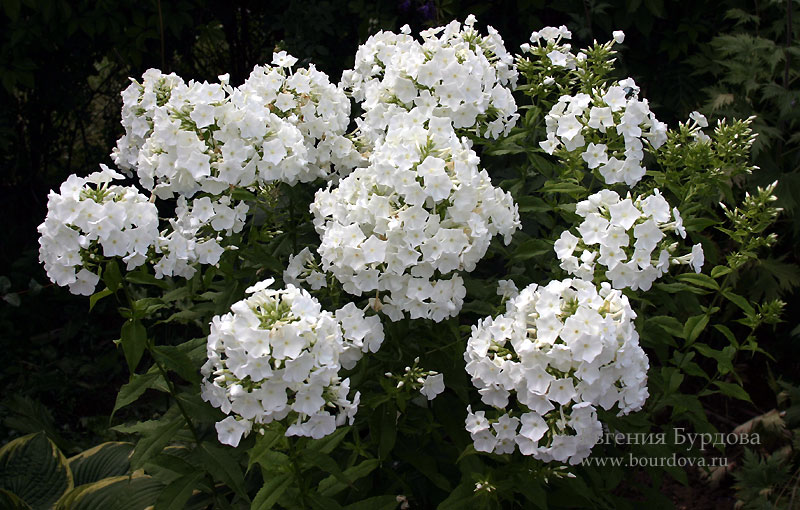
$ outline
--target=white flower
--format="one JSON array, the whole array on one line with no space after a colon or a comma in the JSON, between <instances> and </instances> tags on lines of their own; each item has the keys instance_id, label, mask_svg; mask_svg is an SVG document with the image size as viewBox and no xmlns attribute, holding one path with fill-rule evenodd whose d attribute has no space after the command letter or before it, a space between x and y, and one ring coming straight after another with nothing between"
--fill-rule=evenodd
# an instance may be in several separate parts
<instances>
[{"instance_id":1,"label":"white flower","mask_svg":"<svg viewBox=\"0 0 800 510\"><path fill-rule=\"evenodd\" d=\"M294 56L288 55L286 51L282 51L273 53L272 64L281 67L292 67L298 61Z\"/></svg>"},{"instance_id":2,"label":"white flower","mask_svg":"<svg viewBox=\"0 0 800 510\"><path fill-rule=\"evenodd\" d=\"M436 374L425 377L420 393L427 397L428 400L433 400L437 396L444 391L445 387L443 379L443 374Z\"/></svg>"},{"instance_id":3,"label":"white flower","mask_svg":"<svg viewBox=\"0 0 800 510\"><path fill-rule=\"evenodd\" d=\"M700 113L696 111L691 112L688 117L695 122L699 127L703 128L708 127L708 122L705 116Z\"/></svg>"},{"instance_id":4,"label":"white flower","mask_svg":"<svg viewBox=\"0 0 800 510\"><path fill-rule=\"evenodd\" d=\"M704 264L704 254L703 250L702 245L698 243L692 247L691 256L688 263L692 266L696 273L700 273L701 269Z\"/></svg>"},{"instance_id":5,"label":"white flower","mask_svg":"<svg viewBox=\"0 0 800 510\"><path fill-rule=\"evenodd\" d=\"M237 447L243 436L248 434L251 429L252 424L247 420L238 420L233 416L229 416L216 424L215 427L217 431L219 440L221 443L229 445L233 447Z\"/></svg>"},{"instance_id":6,"label":"white flower","mask_svg":"<svg viewBox=\"0 0 800 510\"><path fill-rule=\"evenodd\" d=\"M621 44L624 42L625 36L624 32L620 30L619 30L612 32L613 39L616 44Z\"/></svg>"}]
</instances>

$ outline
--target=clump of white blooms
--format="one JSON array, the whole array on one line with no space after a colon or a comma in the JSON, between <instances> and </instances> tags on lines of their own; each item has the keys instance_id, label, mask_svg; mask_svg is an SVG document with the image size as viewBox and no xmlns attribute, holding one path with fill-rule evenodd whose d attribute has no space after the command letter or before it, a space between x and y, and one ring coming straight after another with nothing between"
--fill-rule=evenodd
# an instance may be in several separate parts
<instances>
[{"instance_id":1,"label":"clump of white blooms","mask_svg":"<svg viewBox=\"0 0 800 510\"><path fill-rule=\"evenodd\" d=\"M143 74L141 83L131 78L132 83L121 93L123 101L121 120L122 125L125 129L125 134L117 141L117 145L111 156L117 166L130 175L130 171L136 170L139 153L146 140L153 133L153 121L155 112L165 106L170 97L172 89L181 86L185 86L185 81L174 73L166 75L156 69L149 69Z\"/></svg>"},{"instance_id":2,"label":"clump of white blooms","mask_svg":"<svg viewBox=\"0 0 800 510\"><path fill-rule=\"evenodd\" d=\"M169 227L163 230L155 246L158 260L154 265L155 275L158 279L167 276L180 276L191 279L197 269L197 264L217 265L224 250L224 242L227 237L242 230L244 226L249 206L244 202L233 203L229 195L197 197L188 201L184 196L178 197L174 217L169 219Z\"/></svg>"},{"instance_id":3,"label":"clump of white blooms","mask_svg":"<svg viewBox=\"0 0 800 510\"><path fill-rule=\"evenodd\" d=\"M247 97L248 102L259 102L267 105L272 112L299 128L304 137L308 153L306 173L299 179L304 182L317 177L323 178L331 173L331 164L338 168L340 174L346 174L361 161L361 157L350 140L344 136L350 123L350 101L341 89L332 84L326 74L317 70L313 64L306 69L299 69L290 73L297 59L282 51L274 54L272 66L256 66L238 92Z\"/></svg>"},{"instance_id":4,"label":"clump of white blooms","mask_svg":"<svg viewBox=\"0 0 800 510\"><path fill-rule=\"evenodd\" d=\"M359 400L358 392L350 399L349 379L342 380L339 374L341 368L351 368L364 351L376 351L383 339L383 331L377 317L366 318L361 310L353 306L337 311L335 315L322 309L318 301L306 292L291 285L279 290L268 289L274 280L268 279L248 289L249 297L234 304L228 314L213 317L207 347L208 362L201 368L204 379L201 392L202 398L230 415L216 425L220 442L234 446L253 429L276 420L288 419L287 436L324 437L349 420L352 424Z\"/></svg>"},{"instance_id":5,"label":"clump of white blooms","mask_svg":"<svg viewBox=\"0 0 800 510\"><path fill-rule=\"evenodd\" d=\"M338 188L319 190L311 206L315 227L321 238L319 250L323 270L332 272L347 293L358 295L376 292L386 297L373 303L393 320L399 320L405 311L413 318L429 318L439 321L459 313L466 292L461 278L453 272L461 270L472 271L485 253L493 236L500 233L508 245L513 233L520 225L517 207L510 194L493 186L487 173L478 169L479 160L466 139L457 138L449 119L438 117L429 118L420 108L393 117L383 144L372 153L369 167L357 169L340 182Z\"/></svg>"},{"instance_id":6,"label":"clump of white blooms","mask_svg":"<svg viewBox=\"0 0 800 510\"><path fill-rule=\"evenodd\" d=\"M162 198L169 198L176 194L190 197L199 191L216 195L231 186L252 187L276 181L292 184L326 177L330 172L332 163L348 168L355 165L361 159L351 142L343 136L349 123L350 104L344 93L331 84L327 76L313 67L290 72L297 59L282 52L273 55L273 66L256 66L245 84L237 88L229 86L227 74L217 83L185 82L175 75L164 75L158 70L147 70L140 85L136 80L123 92L122 122L126 130L112 156L121 168L136 171L142 186Z\"/></svg>"},{"instance_id":7,"label":"clump of white blooms","mask_svg":"<svg viewBox=\"0 0 800 510\"><path fill-rule=\"evenodd\" d=\"M666 141L667 126L655 118L646 99L638 100L638 88L631 78L605 89L594 90L592 94L580 93L573 96L563 95L546 116L547 139L539 144L547 153L552 154L560 148L580 155L590 169L598 169L607 184L624 183L632 187L645 175L646 170L642 165L645 143L657 149Z\"/></svg>"},{"instance_id":8,"label":"clump of white blooms","mask_svg":"<svg viewBox=\"0 0 800 510\"><path fill-rule=\"evenodd\" d=\"M507 302L507 312L495 318L487 317L474 326L465 351L466 368L483 401L491 410L474 412L469 407L466 426L478 451L512 454L517 446L521 453L543 460L576 463L585 458L602 435L602 428L596 416L596 407L608 410L616 407L621 415L640 409L648 395L646 383L648 360L638 343L638 336L632 321L636 317L626 297L605 283L598 290L593 283L576 279L551 282L542 288L533 283Z\"/></svg>"},{"instance_id":9,"label":"clump of white blooms","mask_svg":"<svg viewBox=\"0 0 800 510\"><path fill-rule=\"evenodd\" d=\"M104 258L121 257L129 270L144 263L149 249L155 242L158 235L158 218L156 206L133 187L112 184L113 180L123 179L122 175L101 164L102 170L83 178L72 175L61 185L59 193L51 191L48 197L47 216L39 228L40 259L51 281L61 286L69 286L70 293L82 295L91 295L100 279L98 268Z\"/></svg>"},{"instance_id":10,"label":"clump of white blooms","mask_svg":"<svg viewBox=\"0 0 800 510\"><path fill-rule=\"evenodd\" d=\"M686 238L686 232L678 208L671 208L665 199L656 188L651 194L633 199L629 195L623 199L613 190L601 190L576 205L576 213L585 219L576 229L578 237L567 229L553 245L562 269L585 280L595 280L595 273L599 270L598 280L610 280L614 288L621 289L628 287L634 290L649 290L653 282L667 272L670 264L689 264L699 273L704 262L702 245L695 244L690 254L679 256L672 255L677 249L677 244L669 234L676 234Z\"/></svg>"},{"instance_id":11,"label":"clump of white blooms","mask_svg":"<svg viewBox=\"0 0 800 510\"><path fill-rule=\"evenodd\" d=\"M546 153L553 154L558 151L573 154L583 159L589 169L597 169L607 184L624 183L632 187L645 175L645 169L642 165L645 143L657 149L667 141L667 127L665 123L658 121L650 110L647 100L638 98L639 89L633 80L629 78L614 84L576 93L562 95L545 117L547 138L539 144ZM571 38L571 33L563 26L558 28L548 27L532 34L531 41L536 47L526 44L522 46L523 53L537 54L552 67L554 73L557 69L581 71L580 66L588 57L583 50L574 55L570 45L561 41ZM614 43L620 44L624 38L623 32L615 32L613 41L606 44L609 50ZM551 77L545 79L541 86L553 85L556 81Z\"/></svg>"},{"instance_id":12,"label":"clump of white blooms","mask_svg":"<svg viewBox=\"0 0 800 510\"><path fill-rule=\"evenodd\" d=\"M397 113L417 108L423 109L426 117L449 118L456 129L473 129L481 136L495 138L509 133L519 117L511 89L516 86L517 74L513 58L506 50L501 37L492 27L487 27L488 35L483 36L474 28L475 16L469 16L462 25L455 20L445 27L432 28L421 32L422 43L411 36L409 26L404 26L401 34L382 31L370 37L357 51L354 69L343 72L342 84L365 109L364 117L358 120L360 133L370 144L374 144L386 130L390 121Z\"/></svg>"}]
</instances>

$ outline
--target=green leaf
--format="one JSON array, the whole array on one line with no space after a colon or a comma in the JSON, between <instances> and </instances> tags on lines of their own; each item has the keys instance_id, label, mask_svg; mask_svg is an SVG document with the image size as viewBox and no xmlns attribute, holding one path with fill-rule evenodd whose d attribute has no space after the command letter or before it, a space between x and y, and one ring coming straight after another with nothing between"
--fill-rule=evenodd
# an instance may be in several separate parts
<instances>
[{"instance_id":1,"label":"green leaf","mask_svg":"<svg viewBox=\"0 0 800 510\"><path fill-rule=\"evenodd\" d=\"M136 367L140 361L146 347L147 339L147 333L144 327L139 320L129 319L123 325L121 331L121 341L124 353L130 372L134 373Z\"/></svg>"},{"instance_id":2,"label":"green leaf","mask_svg":"<svg viewBox=\"0 0 800 510\"><path fill-rule=\"evenodd\" d=\"M701 343L693 344L693 348L700 352L703 356L717 360L717 368L720 374L724 375L734 370L732 363L733 352L727 349L720 350L716 350L705 344Z\"/></svg>"},{"instance_id":3,"label":"green leaf","mask_svg":"<svg viewBox=\"0 0 800 510\"><path fill-rule=\"evenodd\" d=\"M553 245L547 241L542 239L530 239L517 245L517 246L512 255L512 260L519 261L525 260L536 257L540 257L548 254L552 259L556 256L553 250Z\"/></svg>"},{"instance_id":4,"label":"green leaf","mask_svg":"<svg viewBox=\"0 0 800 510\"><path fill-rule=\"evenodd\" d=\"M552 207L539 197L529 196L523 196L516 200L518 207L519 213L534 212L547 212L552 211Z\"/></svg>"},{"instance_id":5,"label":"green leaf","mask_svg":"<svg viewBox=\"0 0 800 510\"><path fill-rule=\"evenodd\" d=\"M162 483L148 476L124 476L109 478L90 484L80 486L66 494L58 504L57 510L145 510L152 507L164 487Z\"/></svg>"},{"instance_id":6,"label":"green leaf","mask_svg":"<svg viewBox=\"0 0 800 510\"><path fill-rule=\"evenodd\" d=\"M272 476L265 480L263 487L259 490L252 502L251 510L267 510L272 508L290 485L293 480L292 474L288 473L283 473Z\"/></svg>"},{"instance_id":7,"label":"green leaf","mask_svg":"<svg viewBox=\"0 0 800 510\"><path fill-rule=\"evenodd\" d=\"M97 302L106 297L113 294L113 293L110 289L106 287L106 288L91 295L89 302L89 308L90 312L93 309Z\"/></svg>"},{"instance_id":8,"label":"green leaf","mask_svg":"<svg viewBox=\"0 0 800 510\"><path fill-rule=\"evenodd\" d=\"M427 455L417 452L401 450L398 454L399 458L407 462L439 488L448 493L453 489L450 483L439 471L436 461L432 456Z\"/></svg>"},{"instance_id":9,"label":"green leaf","mask_svg":"<svg viewBox=\"0 0 800 510\"><path fill-rule=\"evenodd\" d=\"M342 483L347 485L351 485L351 481L346 477L337 463L334 459L327 455L307 450L302 451L302 457L304 461L320 469L333 476Z\"/></svg>"},{"instance_id":10,"label":"green leaf","mask_svg":"<svg viewBox=\"0 0 800 510\"><path fill-rule=\"evenodd\" d=\"M727 266L717 265L711 271L711 278L718 278L722 276L726 275L732 272L731 268Z\"/></svg>"},{"instance_id":11,"label":"green leaf","mask_svg":"<svg viewBox=\"0 0 800 510\"><path fill-rule=\"evenodd\" d=\"M0 489L4 489L12 493L35 510L50 509L65 492L73 488L73 479L65 458L53 442L48 439L44 433L36 433L17 438L0 449Z\"/></svg>"},{"instance_id":12,"label":"green leaf","mask_svg":"<svg viewBox=\"0 0 800 510\"><path fill-rule=\"evenodd\" d=\"M727 326L720 324L715 324L713 327L723 334L729 341L733 347L738 347L739 343L737 341L733 333Z\"/></svg>"},{"instance_id":13,"label":"green leaf","mask_svg":"<svg viewBox=\"0 0 800 510\"><path fill-rule=\"evenodd\" d=\"M128 282L136 284L157 286L165 290L169 289L169 284L164 280L158 279L153 275L142 270L135 272L130 272L126 274L125 278Z\"/></svg>"},{"instance_id":14,"label":"green leaf","mask_svg":"<svg viewBox=\"0 0 800 510\"><path fill-rule=\"evenodd\" d=\"M224 449L207 442L203 442L197 450L205 468L215 479L224 483L238 494L242 498L249 501L244 484L244 476L242 467L239 463L233 456L234 449L228 448Z\"/></svg>"},{"instance_id":15,"label":"green leaf","mask_svg":"<svg viewBox=\"0 0 800 510\"><path fill-rule=\"evenodd\" d=\"M684 324L683 324L675 318L670 316L654 316L646 319L646 323L652 323L658 326L668 333L679 338L685 338L683 330Z\"/></svg>"},{"instance_id":16,"label":"green leaf","mask_svg":"<svg viewBox=\"0 0 800 510\"><path fill-rule=\"evenodd\" d=\"M344 507L344 510L392 510L397 508L399 503L397 500L397 496L387 495L371 497Z\"/></svg>"},{"instance_id":17,"label":"green leaf","mask_svg":"<svg viewBox=\"0 0 800 510\"><path fill-rule=\"evenodd\" d=\"M437 510L459 510L471 508L474 508L474 483L468 482L463 482L458 486L455 489L437 508Z\"/></svg>"},{"instance_id":18,"label":"green leaf","mask_svg":"<svg viewBox=\"0 0 800 510\"><path fill-rule=\"evenodd\" d=\"M116 259L111 259L106 264L102 276L103 280L110 291L115 294L122 284L122 277Z\"/></svg>"},{"instance_id":19,"label":"green leaf","mask_svg":"<svg viewBox=\"0 0 800 510\"><path fill-rule=\"evenodd\" d=\"M723 394L734 398L749 402L751 402L751 399L747 392L741 386L737 384L718 381L714 381L714 385L718 387Z\"/></svg>"},{"instance_id":20,"label":"green leaf","mask_svg":"<svg viewBox=\"0 0 800 510\"><path fill-rule=\"evenodd\" d=\"M335 432L323 438L309 441L305 449L306 450L317 452L325 454L329 454L334 451L334 450L350 431L351 427L347 426L337 428Z\"/></svg>"},{"instance_id":21,"label":"green leaf","mask_svg":"<svg viewBox=\"0 0 800 510\"><path fill-rule=\"evenodd\" d=\"M129 457L134 447L133 443L123 442L106 442L78 454L68 459L68 464L73 476L75 486L96 482L106 478L121 476L127 473L129 469Z\"/></svg>"},{"instance_id":22,"label":"green leaf","mask_svg":"<svg viewBox=\"0 0 800 510\"><path fill-rule=\"evenodd\" d=\"M204 472L195 472L179 478L167 485L156 501L154 510L183 510L187 501L191 496L198 483L204 476Z\"/></svg>"},{"instance_id":23,"label":"green leaf","mask_svg":"<svg viewBox=\"0 0 800 510\"><path fill-rule=\"evenodd\" d=\"M705 314L698 315L688 318L684 326L683 331L684 337L689 345L696 340L708 324L710 318Z\"/></svg>"},{"instance_id":24,"label":"green leaf","mask_svg":"<svg viewBox=\"0 0 800 510\"><path fill-rule=\"evenodd\" d=\"M700 273L685 273L677 276L676 279L682 282L690 283L696 286L707 288L713 290L719 290L719 284L714 279L707 275Z\"/></svg>"},{"instance_id":25,"label":"green leaf","mask_svg":"<svg viewBox=\"0 0 800 510\"><path fill-rule=\"evenodd\" d=\"M0 489L0 508L11 510L31 510L30 506L14 494L11 492L4 489Z\"/></svg>"},{"instance_id":26,"label":"green leaf","mask_svg":"<svg viewBox=\"0 0 800 510\"><path fill-rule=\"evenodd\" d=\"M8 16L12 23L16 23L19 19L20 7L20 0L3 0L3 9L7 16Z\"/></svg>"},{"instance_id":27,"label":"green leaf","mask_svg":"<svg viewBox=\"0 0 800 510\"><path fill-rule=\"evenodd\" d=\"M548 181L537 191L541 193L568 193L566 194L576 193L581 194L586 192L586 188L578 184L562 181Z\"/></svg>"},{"instance_id":28,"label":"green leaf","mask_svg":"<svg viewBox=\"0 0 800 510\"><path fill-rule=\"evenodd\" d=\"M249 470L254 464L260 464L265 467L272 466L278 467L289 463L289 457L279 452L274 452L270 449L275 445L278 444L284 436L282 430L277 430L270 428L264 434L257 437L255 446L249 450L248 455L249 457L247 469ZM279 463L275 463L276 458L270 458L271 453L277 453L283 457Z\"/></svg>"},{"instance_id":29,"label":"green leaf","mask_svg":"<svg viewBox=\"0 0 800 510\"><path fill-rule=\"evenodd\" d=\"M395 444L397 431L397 412L394 405L387 402L381 406L380 411L379 448L379 459L386 459L393 448Z\"/></svg>"},{"instance_id":30,"label":"green leaf","mask_svg":"<svg viewBox=\"0 0 800 510\"><path fill-rule=\"evenodd\" d=\"M117 395L115 405L112 411L112 416L118 410L134 402L148 389L156 388L167 392L166 384L160 372L151 370L144 374L133 374L128 382L121 387Z\"/></svg>"},{"instance_id":31,"label":"green leaf","mask_svg":"<svg viewBox=\"0 0 800 510\"><path fill-rule=\"evenodd\" d=\"M334 500L320 495L313 492L307 492L304 496L304 500L310 503L313 510L342 510L342 507Z\"/></svg>"},{"instance_id":32,"label":"green leaf","mask_svg":"<svg viewBox=\"0 0 800 510\"><path fill-rule=\"evenodd\" d=\"M137 443L133 453L130 459L131 468L135 470L141 468L143 464L161 452L164 448L174 437L184 424L184 417L178 412L173 410L174 406L159 421L143 423L141 428L143 437Z\"/></svg>"},{"instance_id":33,"label":"green leaf","mask_svg":"<svg viewBox=\"0 0 800 510\"><path fill-rule=\"evenodd\" d=\"M723 291L723 294L727 299L735 304L749 315L755 314L755 311L752 305L743 297L739 295L729 291Z\"/></svg>"},{"instance_id":34,"label":"green leaf","mask_svg":"<svg viewBox=\"0 0 800 510\"><path fill-rule=\"evenodd\" d=\"M367 459L359 464L344 470L343 474L347 480L351 483L370 474L375 469L380 465L378 459ZM349 484L345 484L341 482L334 476L330 476L319 482L318 491L322 496L331 497L346 489Z\"/></svg>"},{"instance_id":35,"label":"green leaf","mask_svg":"<svg viewBox=\"0 0 800 510\"><path fill-rule=\"evenodd\" d=\"M160 362L170 370L178 374L182 378L193 385L199 384L201 377L198 367L195 366L186 354L175 346L157 346L153 348L153 354L156 360Z\"/></svg>"}]
</instances>

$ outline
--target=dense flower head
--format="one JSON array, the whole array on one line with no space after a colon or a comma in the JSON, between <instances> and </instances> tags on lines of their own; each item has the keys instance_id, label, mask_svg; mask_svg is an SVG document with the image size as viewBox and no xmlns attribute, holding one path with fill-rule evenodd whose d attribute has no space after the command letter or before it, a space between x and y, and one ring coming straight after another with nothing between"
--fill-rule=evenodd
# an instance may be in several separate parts
<instances>
[{"instance_id":1,"label":"dense flower head","mask_svg":"<svg viewBox=\"0 0 800 510\"><path fill-rule=\"evenodd\" d=\"M516 84L517 75L512 56L507 52L500 36L492 27L488 27L488 35L483 36L474 28L475 18L470 15L463 25L454 20L446 26L421 31L422 42L412 37L407 26L398 34L382 31L370 37L357 51L354 69L343 72L342 84L365 109L364 117L358 121L361 135L369 143L373 143L385 130L391 118L399 111L421 108L427 116L449 118L456 129L475 129L480 136L497 138L502 134L507 135L519 117L511 90Z\"/></svg>"},{"instance_id":2,"label":"dense flower head","mask_svg":"<svg viewBox=\"0 0 800 510\"><path fill-rule=\"evenodd\" d=\"M141 84L134 81L123 93L122 123L126 130L112 156L122 169L135 170L143 187L163 198L179 195L190 197L199 191L216 195L230 186L249 187L275 181L292 184L327 177L333 164L346 170L356 165L361 159L350 140L343 136L349 123L350 104L343 92L329 82L328 76L312 67L291 72L290 68L297 60L283 52L274 54L274 66L256 66L242 87L231 87L223 75L218 83L185 82L175 75L164 75L158 70L147 70Z\"/></svg>"},{"instance_id":3,"label":"dense flower head","mask_svg":"<svg viewBox=\"0 0 800 510\"><path fill-rule=\"evenodd\" d=\"M101 164L102 170L83 178L72 175L61 185L59 193L53 191L48 195L47 216L39 228L40 259L50 279L59 286L68 286L71 293L83 295L92 295L99 280L99 265L103 258L121 257L130 270L145 262L148 251L155 242L158 235L158 218L156 206L133 187L117 185L111 183L124 177L120 174Z\"/></svg>"},{"instance_id":4,"label":"dense flower head","mask_svg":"<svg viewBox=\"0 0 800 510\"><path fill-rule=\"evenodd\" d=\"M576 230L577 236L569 230L564 231L554 246L562 268L569 273L588 280L609 280L616 289L629 287L634 290L649 290L653 282L668 271L670 264L690 264L698 273L702 267L704 259L701 244L696 244L689 255L674 256L677 246L675 234L685 238L686 233L679 210L671 207L656 188L651 194L639 196L622 198L612 190L601 190L576 205L576 213L584 218Z\"/></svg>"},{"instance_id":5,"label":"dense flower head","mask_svg":"<svg viewBox=\"0 0 800 510\"><path fill-rule=\"evenodd\" d=\"M667 126L655 118L646 99L638 99L638 88L631 78L604 89L595 90L590 94L563 95L546 116L547 139L539 144L549 155L560 149L580 155L589 169L598 169L607 184L624 183L632 187L645 175L646 169L642 166L645 144L658 148L666 141Z\"/></svg>"},{"instance_id":6,"label":"dense flower head","mask_svg":"<svg viewBox=\"0 0 800 510\"><path fill-rule=\"evenodd\" d=\"M414 318L431 318L437 321L457 314L461 307L465 293L461 278L452 273L459 270L471 271L486 252L492 236L502 234L507 245L520 224L517 209L509 193L493 186L487 173L478 169L479 160L466 139L458 139L448 118L428 118L422 110L415 110L394 116L383 143L371 154L369 167L357 169L340 182L338 187L320 190L311 206L315 227L321 238L319 250L323 270L332 272L347 292L356 295L375 292L386 294L386 299L377 305L393 320L401 318L405 310Z\"/></svg>"},{"instance_id":7,"label":"dense flower head","mask_svg":"<svg viewBox=\"0 0 800 510\"><path fill-rule=\"evenodd\" d=\"M135 171L139 153L146 140L153 133L153 119L156 111L164 107L169 99L173 89L179 86L185 86L185 81L174 73L166 74L156 69L149 69L143 74L141 83L133 79L131 84L121 93L123 101L121 120L122 125L125 129L125 134L117 141L117 145L112 154L112 158L117 166L125 172Z\"/></svg>"},{"instance_id":8,"label":"dense flower head","mask_svg":"<svg viewBox=\"0 0 800 510\"><path fill-rule=\"evenodd\" d=\"M307 181L315 177L325 177L330 174L332 164L344 176L362 160L350 139L344 136L350 123L350 101L343 91L331 83L328 76L311 65L306 69L302 68L291 73L286 64L293 63L284 55L275 54L272 66L256 66L244 84L236 90L250 101L262 102L281 118L298 127L303 135L308 153L307 176L301 176L300 181Z\"/></svg>"},{"instance_id":9,"label":"dense flower head","mask_svg":"<svg viewBox=\"0 0 800 510\"><path fill-rule=\"evenodd\" d=\"M466 427L474 441L476 450L499 453L512 453L517 446L521 452L541 460L576 463L585 458L601 436L602 429L596 415L597 406L607 410L616 408L621 415L640 409L648 395L646 383L648 360L638 343L638 336L633 324L635 315L626 297L606 283L597 288L593 283L577 279L565 279L539 287L533 284L508 301L506 312L495 318L487 317L474 326L465 351L466 369L480 393L482 402L494 409L474 412L469 407Z\"/></svg>"},{"instance_id":10,"label":"dense flower head","mask_svg":"<svg viewBox=\"0 0 800 510\"><path fill-rule=\"evenodd\" d=\"M202 398L231 416L216 424L220 442L234 446L253 429L276 420L288 420L287 436L305 436L320 438L330 434L340 425L353 420L359 400L358 392L350 399L349 379L342 379L339 375L341 368L352 368L364 352L376 352L383 339L383 329L377 317L365 317L363 311L351 304L333 313L323 310L319 302L305 291L290 284L284 289L268 289L274 280L268 279L248 289L249 297L232 305L230 313L213 317L207 347L208 362L201 368L204 379L201 391Z\"/></svg>"}]
</instances>

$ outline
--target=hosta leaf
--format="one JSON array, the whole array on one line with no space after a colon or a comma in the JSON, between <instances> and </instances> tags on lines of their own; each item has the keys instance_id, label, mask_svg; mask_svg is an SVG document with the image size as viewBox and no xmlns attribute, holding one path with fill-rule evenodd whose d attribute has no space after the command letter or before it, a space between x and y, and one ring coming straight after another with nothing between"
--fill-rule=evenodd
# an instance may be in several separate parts
<instances>
[{"instance_id":1,"label":"hosta leaf","mask_svg":"<svg viewBox=\"0 0 800 510\"><path fill-rule=\"evenodd\" d=\"M96 482L106 478L124 475L129 471L129 457L133 449L133 444L125 442L106 442L73 456L67 461L72 473L75 486Z\"/></svg>"},{"instance_id":2,"label":"hosta leaf","mask_svg":"<svg viewBox=\"0 0 800 510\"><path fill-rule=\"evenodd\" d=\"M73 479L65 458L58 448L42 432L21 437L10 442L0 449L0 489L4 489L12 493L35 510L49 510L61 496L65 492L73 487Z\"/></svg>"},{"instance_id":3,"label":"hosta leaf","mask_svg":"<svg viewBox=\"0 0 800 510\"><path fill-rule=\"evenodd\" d=\"M29 510L32 508L30 506L14 494L4 489L0 489L0 508L11 510Z\"/></svg>"},{"instance_id":4,"label":"hosta leaf","mask_svg":"<svg viewBox=\"0 0 800 510\"><path fill-rule=\"evenodd\" d=\"M104 479L97 482L80 486L67 493L58 504L57 510L145 510L153 506L164 487L162 483L148 476L122 476Z\"/></svg>"}]
</instances>

